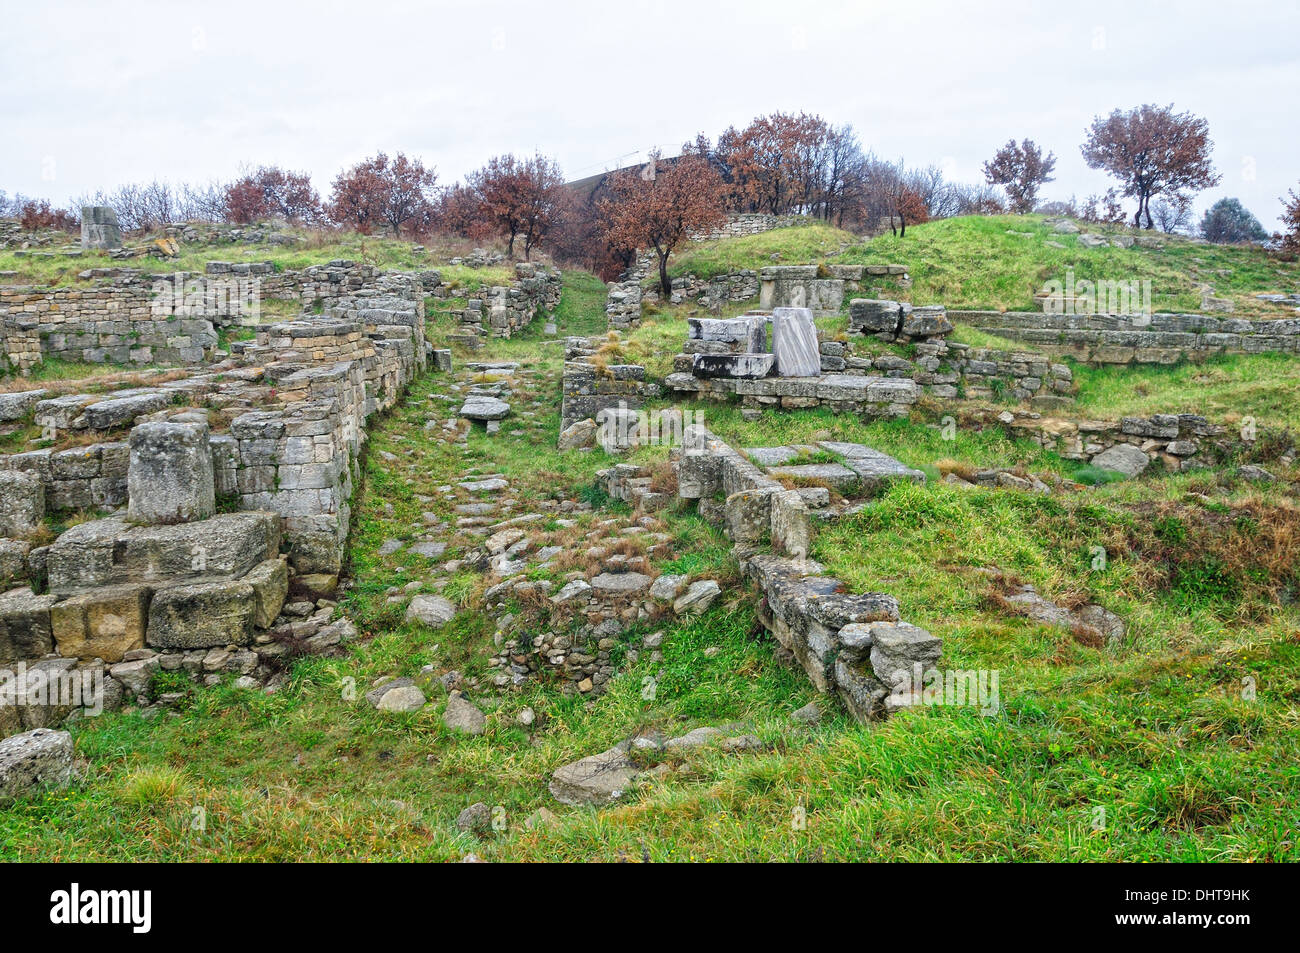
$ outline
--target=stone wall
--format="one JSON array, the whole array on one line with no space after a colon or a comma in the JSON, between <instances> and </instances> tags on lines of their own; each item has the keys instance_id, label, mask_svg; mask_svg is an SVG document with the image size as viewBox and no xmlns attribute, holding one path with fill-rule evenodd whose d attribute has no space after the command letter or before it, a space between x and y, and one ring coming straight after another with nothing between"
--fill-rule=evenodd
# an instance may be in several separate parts
<instances>
[{"instance_id":1,"label":"stone wall","mask_svg":"<svg viewBox=\"0 0 1300 953\"><path fill-rule=\"evenodd\" d=\"M711 230L694 232L689 236L690 240L699 242L752 235L781 228L794 227L812 223L808 216L796 215L777 215L765 213L731 213L721 226Z\"/></svg>"},{"instance_id":2,"label":"stone wall","mask_svg":"<svg viewBox=\"0 0 1300 953\"><path fill-rule=\"evenodd\" d=\"M609 327L615 330L623 330L638 325L642 316L642 292L639 279L609 283L605 310Z\"/></svg>"},{"instance_id":3,"label":"stone wall","mask_svg":"<svg viewBox=\"0 0 1300 953\"><path fill-rule=\"evenodd\" d=\"M486 336L509 337L527 326L538 312L553 310L559 301L561 290L561 279L558 271L528 262L520 262L515 264L516 280L509 286L495 286L487 290L481 298L470 299L465 309L459 312L462 336L481 338ZM471 340L462 343L474 344L478 342Z\"/></svg>"},{"instance_id":4,"label":"stone wall","mask_svg":"<svg viewBox=\"0 0 1300 953\"><path fill-rule=\"evenodd\" d=\"M897 600L883 593L850 594L840 580L821 575L820 567L808 559L814 528L801 492L786 489L734 448L707 431L693 435L688 445L697 449L680 452L676 458L679 497L695 501L702 518L723 524L746 574L759 590L758 617L788 657L801 667L819 691L836 696L855 719L868 722L920 701L911 692L914 668L932 669L940 658L942 642L927 631L900 621Z\"/></svg>"},{"instance_id":5,"label":"stone wall","mask_svg":"<svg viewBox=\"0 0 1300 953\"><path fill-rule=\"evenodd\" d=\"M271 262L207 262L206 273L151 274L134 269L101 269L104 279L60 288L0 286L0 332L10 367L26 374L45 355L92 363L196 365L212 358L218 343L217 327L258 326L263 320L259 307L264 299L296 300L308 312L367 320L374 324L412 324L411 310L401 303L429 294L450 295L438 272L390 273L348 259L295 271L277 271ZM487 313L511 328L543 306L553 307L559 295L559 274L547 274L544 279L531 277L508 289L494 289ZM397 310L406 315L398 322L364 314L369 311Z\"/></svg>"},{"instance_id":6,"label":"stone wall","mask_svg":"<svg viewBox=\"0 0 1300 953\"><path fill-rule=\"evenodd\" d=\"M1159 461L1166 470L1178 472L1227 463L1249 448L1264 432L1243 435L1242 428L1212 423L1200 414L1157 414L1146 417L1124 417L1118 420L1065 418L1024 411L986 409L974 416L977 426L1003 428L1010 436L1027 438L1066 459L1082 461L1131 476L1139 475L1150 463Z\"/></svg>"},{"instance_id":7,"label":"stone wall","mask_svg":"<svg viewBox=\"0 0 1300 953\"><path fill-rule=\"evenodd\" d=\"M873 279L890 282L899 287L910 287L906 266L899 265L854 265L832 264L823 266L813 265L769 266L760 271L742 270L704 279L690 273L673 279L670 300L673 305L692 300L715 313L728 303L758 299L760 309L769 310L775 307L809 307L817 316L828 316L841 311L845 294L860 291ZM659 300L658 288L643 289L644 273L636 270L620 282L611 284L606 309L611 327L618 329L635 324L641 317L641 300Z\"/></svg>"},{"instance_id":8,"label":"stone wall","mask_svg":"<svg viewBox=\"0 0 1300 953\"><path fill-rule=\"evenodd\" d=\"M98 394L7 394L0 410L9 421L31 412L45 426L99 433L131 428L129 440L0 456L0 535L0 579L8 590L0 601L0 668L21 669L18 680L68 676L93 682L99 695L85 701L112 708L126 697L155 704L154 674L171 670L209 683L233 675L238 685L253 687L277 678L283 660L294 653L329 651L356 631L325 600L337 584L350 522L350 499L369 415L391 406L426 363L422 279L385 281L334 299L326 314L263 327L254 341L240 343L231 359L176 381ZM80 704L61 707L42 704L0 706L0 736L59 721ZM128 509L76 524L48 545L33 545L47 511L108 509L127 502ZM211 432L208 423L229 420L228 432ZM217 513L218 501L237 512Z\"/></svg>"},{"instance_id":9,"label":"stone wall","mask_svg":"<svg viewBox=\"0 0 1300 953\"><path fill-rule=\"evenodd\" d=\"M196 364L207 359L219 341L211 319L179 316L173 309L161 314L155 306L154 277L130 274L107 283L46 289L24 286L0 286L0 333L4 334L4 348L12 366L24 372L36 363L31 360L33 339L39 341L40 355L85 362Z\"/></svg>"},{"instance_id":10,"label":"stone wall","mask_svg":"<svg viewBox=\"0 0 1300 953\"><path fill-rule=\"evenodd\" d=\"M950 318L1003 337L1024 342L1046 352L1094 363L1149 363L1170 364L1184 359L1196 361L1221 353L1260 353L1271 352L1300 353L1300 319L1255 320L1192 314L1155 314L1148 316L1087 315L1062 315L1028 312L949 311Z\"/></svg>"},{"instance_id":11,"label":"stone wall","mask_svg":"<svg viewBox=\"0 0 1300 953\"><path fill-rule=\"evenodd\" d=\"M565 361L562 380L561 433L578 423L589 419L594 425L603 412L622 407L632 411L638 410L646 399L658 396L661 391L657 385L646 380L645 367L628 364L607 364L595 358L600 339L568 338L565 342Z\"/></svg>"}]
</instances>

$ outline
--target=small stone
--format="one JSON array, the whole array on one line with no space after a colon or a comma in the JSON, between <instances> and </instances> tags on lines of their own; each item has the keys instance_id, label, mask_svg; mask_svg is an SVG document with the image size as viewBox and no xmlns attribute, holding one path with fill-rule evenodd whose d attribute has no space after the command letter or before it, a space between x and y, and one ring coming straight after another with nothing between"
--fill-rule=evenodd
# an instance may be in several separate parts
<instances>
[{"instance_id":1,"label":"small stone","mask_svg":"<svg viewBox=\"0 0 1300 953\"><path fill-rule=\"evenodd\" d=\"M813 701L791 713L792 720L805 725L813 725L820 722L822 714L817 702Z\"/></svg>"},{"instance_id":2,"label":"small stone","mask_svg":"<svg viewBox=\"0 0 1300 953\"><path fill-rule=\"evenodd\" d=\"M460 693L454 693L449 696L447 705L443 715L443 722L446 727L472 735L479 735L483 733L486 727L486 716Z\"/></svg>"},{"instance_id":3,"label":"small stone","mask_svg":"<svg viewBox=\"0 0 1300 953\"><path fill-rule=\"evenodd\" d=\"M717 582L713 580L702 580L692 584L686 592L673 603L673 611L678 614L692 613L696 614L704 612L716 599L721 591Z\"/></svg>"},{"instance_id":4,"label":"small stone","mask_svg":"<svg viewBox=\"0 0 1300 953\"><path fill-rule=\"evenodd\" d=\"M440 628L454 618L456 611L456 605L443 596L423 594L413 597L405 615L405 622L415 621L434 629Z\"/></svg>"},{"instance_id":5,"label":"small stone","mask_svg":"<svg viewBox=\"0 0 1300 953\"><path fill-rule=\"evenodd\" d=\"M484 802L477 802L463 810L458 816L455 823L458 830L464 833L470 833L480 836L486 835L491 829L491 809Z\"/></svg>"},{"instance_id":6,"label":"small stone","mask_svg":"<svg viewBox=\"0 0 1300 953\"><path fill-rule=\"evenodd\" d=\"M383 694L377 707L379 711L408 713L421 710L428 701L421 689L413 685L394 688Z\"/></svg>"}]
</instances>

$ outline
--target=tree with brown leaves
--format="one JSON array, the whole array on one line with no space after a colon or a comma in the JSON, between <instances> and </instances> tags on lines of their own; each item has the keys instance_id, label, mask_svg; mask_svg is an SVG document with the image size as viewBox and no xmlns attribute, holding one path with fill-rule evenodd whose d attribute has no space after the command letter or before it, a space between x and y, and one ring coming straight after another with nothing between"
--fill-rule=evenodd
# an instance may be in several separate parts
<instances>
[{"instance_id":1,"label":"tree with brown leaves","mask_svg":"<svg viewBox=\"0 0 1300 953\"><path fill-rule=\"evenodd\" d=\"M350 226L367 235L376 227L389 226L398 237L403 227L416 232L432 222L434 215L432 195L437 179L435 170L426 168L419 159L411 159L399 152L391 159L381 152L338 174L334 182L329 211L330 217L337 223Z\"/></svg>"},{"instance_id":2,"label":"tree with brown leaves","mask_svg":"<svg viewBox=\"0 0 1300 953\"><path fill-rule=\"evenodd\" d=\"M855 201L862 181L865 158L850 125L836 128L817 115L775 113L757 118L741 131L729 127L719 138L715 155L727 171L729 188L725 200L735 210L776 214L801 213L839 221ZM694 150L699 152L707 140L699 139Z\"/></svg>"},{"instance_id":3,"label":"tree with brown leaves","mask_svg":"<svg viewBox=\"0 0 1300 953\"><path fill-rule=\"evenodd\" d=\"M607 195L598 202L598 215L607 241L612 248L625 250L650 249L657 255L660 289L666 299L671 293L671 283L667 271L668 259L675 248L691 233L718 227L725 220L722 178L707 157L688 151L676 159L663 162L657 152L651 154L649 162L643 169L621 171L610 178Z\"/></svg>"},{"instance_id":4,"label":"tree with brown leaves","mask_svg":"<svg viewBox=\"0 0 1300 953\"><path fill-rule=\"evenodd\" d=\"M275 166L261 166L227 186L225 190L226 218L233 223L246 224L277 216L288 221L312 223L320 219L322 211L319 195L312 186L309 174L287 171Z\"/></svg>"},{"instance_id":5,"label":"tree with brown leaves","mask_svg":"<svg viewBox=\"0 0 1300 953\"><path fill-rule=\"evenodd\" d=\"M494 157L481 169L467 177L468 187L478 199L480 214L508 239L507 254L512 256L516 239L523 238L525 259L529 259L532 251L558 222L563 198L563 179L557 163L539 154L522 160L512 155Z\"/></svg>"},{"instance_id":6,"label":"tree with brown leaves","mask_svg":"<svg viewBox=\"0 0 1300 953\"><path fill-rule=\"evenodd\" d=\"M1006 191L1012 211L1023 214L1033 210L1040 186L1052 181L1056 158L1052 152L1044 156L1042 150L1031 140L1027 138L1018 143L1012 138L995 155L993 159L984 163L983 169L988 185L1001 185Z\"/></svg>"},{"instance_id":7,"label":"tree with brown leaves","mask_svg":"<svg viewBox=\"0 0 1300 953\"><path fill-rule=\"evenodd\" d=\"M1189 113L1174 113L1172 104L1165 107L1143 105L1127 111L1115 110L1107 117L1096 117L1081 151L1089 167L1104 170L1122 181L1123 195L1137 198L1138 205L1133 224L1139 227L1154 228L1149 204L1155 196L1162 195L1170 199L1217 185L1222 177L1213 170L1211 155L1213 147L1206 120Z\"/></svg>"},{"instance_id":8,"label":"tree with brown leaves","mask_svg":"<svg viewBox=\"0 0 1300 953\"><path fill-rule=\"evenodd\" d=\"M1288 195L1280 199L1283 204L1283 213L1279 218L1287 231L1273 235L1274 240L1278 242L1281 255L1287 260L1294 260L1300 256L1300 195L1294 190L1288 190Z\"/></svg>"}]
</instances>

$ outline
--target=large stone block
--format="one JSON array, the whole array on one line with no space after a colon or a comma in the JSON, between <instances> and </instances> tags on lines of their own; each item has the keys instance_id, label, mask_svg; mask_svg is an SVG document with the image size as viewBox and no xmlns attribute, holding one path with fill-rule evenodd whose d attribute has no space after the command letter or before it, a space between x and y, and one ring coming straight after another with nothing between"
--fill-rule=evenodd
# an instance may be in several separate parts
<instances>
[{"instance_id":1,"label":"large stone block","mask_svg":"<svg viewBox=\"0 0 1300 953\"><path fill-rule=\"evenodd\" d=\"M711 378L764 378L774 370L776 358L774 354L766 353L737 353L735 354L694 354L692 360L692 372L696 377Z\"/></svg>"},{"instance_id":2,"label":"large stone block","mask_svg":"<svg viewBox=\"0 0 1300 953\"><path fill-rule=\"evenodd\" d=\"M771 507L774 496L781 491L781 486L774 486L736 492L727 497L724 507L727 532L733 543L740 545L756 545L771 533Z\"/></svg>"},{"instance_id":3,"label":"large stone block","mask_svg":"<svg viewBox=\"0 0 1300 953\"><path fill-rule=\"evenodd\" d=\"M253 585L241 580L180 585L157 592L150 607L147 643L156 648L190 649L246 644L251 642L256 601Z\"/></svg>"},{"instance_id":4,"label":"large stone block","mask_svg":"<svg viewBox=\"0 0 1300 953\"><path fill-rule=\"evenodd\" d=\"M198 423L150 422L138 425L131 431L128 476L128 518L134 522L153 524L172 524L205 519L215 513L215 495L213 461L207 424Z\"/></svg>"},{"instance_id":5,"label":"large stone block","mask_svg":"<svg viewBox=\"0 0 1300 953\"><path fill-rule=\"evenodd\" d=\"M19 536L32 532L40 526L45 516L45 496L43 483L36 475L20 471L0 471L0 536Z\"/></svg>"},{"instance_id":6,"label":"large stone block","mask_svg":"<svg viewBox=\"0 0 1300 953\"><path fill-rule=\"evenodd\" d=\"M132 526L124 520L111 518L78 525L59 536L48 552L47 565L50 592L62 596L102 586L130 583L166 584L189 579L242 577L260 563L278 556L280 541L280 518L272 512L247 511L217 516L205 521L169 526Z\"/></svg>"},{"instance_id":7,"label":"large stone block","mask_svg":"<svg viewBox=\"0 0 1300 953\"><path fill-rule=\"evenodd\" d=\"M850 331L866 334L885 334L891 336L898 334L903 318L903 309L898 301L875 299L853 299L850 303L850 314L849 327Z\"/></svg>"},{"instance_id":8,"label":"large stone block","mask_svg":"<svg viewBox=\"0 0 1300 953\"><path fill-rule=\"evenodd\" d=\"M122 247L122 235L115 210L108 206L83 206L81 218L81 246L86 249L116 249Z\"/></svg>"},{"instance_id":9,"label":"large stone block","mask_svg":"<svg viewBox=\"0 0 1300 953\"><path fill-rule=\"evenodd\" d=\"M773 549L797 560L807 559L811 538L811 528L808 510L798 490L788 490L773 494L771 501L771 537Z\"/></svg>"},{"instance_id":10,"label":"large stone block","mask_svg":"<svg viewBox=\"0 0 1300 953\"><path fill-rule=\"evenodd\" d=\"M71 658L99 658L110 663L119 662L127 651L143 647L148 619L148 610L152 589L144 585L122 585L104 587L72 597L56 604L50 610L53 637L60 655Z\"/></svg>"},{"instance_id":11,"label":"large stone block","mask_svg":"<svg viewBox=\"0 0 1300 953\"><path fill-rule=\"evenodd\" d=\"M776 308L773 313L773 350L775 357L777 373L783 377L807 377L819 375L821 368L817 331L813 321L812 311L806 308Z\"/></svg>"},{"instance_id":12,"label":"large stone block","mask_svg":"<svg viewBox=\"0 0 1300 953\"><path fill-rule=\"evenodd\" d=\"M7 803L12 800L45 789L65 787L72 779L74 770L72 738L68 732L41 728L0 740L0 803Z\"/></svg>"},{"instance_id":13,"label":"large stone block","mask_svg":"<svg viewBox=\"0 0 1300 953\"><path fill-rule=\"evenodd\" d=\"M243 577L243 581L252 586L254 595L254 605L253 622L256 627L263 629L270 628L279 614L288 593L288 564L283 558L265 560Z\"/></svg>"},{"instance_id":14,"label":"large stone block","mask_svg":"<svg viewBox=\"0 0 1300 953\"><path fill-rule=\"evenodd\" d=\"M36 595L29 588L11 590L0 596L0 665L41 657L53 651L53 641L50 612L57 599L50 595Z\"/></svg>"}]
</instances>

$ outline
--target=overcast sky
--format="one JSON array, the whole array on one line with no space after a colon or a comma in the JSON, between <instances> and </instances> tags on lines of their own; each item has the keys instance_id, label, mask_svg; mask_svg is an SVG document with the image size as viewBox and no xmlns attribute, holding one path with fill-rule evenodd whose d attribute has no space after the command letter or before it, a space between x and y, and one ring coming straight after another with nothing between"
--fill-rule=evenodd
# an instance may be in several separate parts
<instances>
[{"instance_id":1,"label":"overcast sky","mask_svg":"<svg viewBox=\"0 0 1300 953\"><path fill-rule=\"evenodd\" d=\"M1223 185L1198 197L1198 209L1225 195L1238 196L1272 232L1284 190L1300 185L1300 5L1293 0L1217 2L892 2L605 0L601 2L314 2L130 3L6 2L0 25L0 189L59 200L133 180L203 181L231 178L246 161L308 170L323 195L338 169L380 149L419 154L448 184L496 153L541 151L556 158L570 179L626 164L656 145L668 153L700 131L712 136L770 110L809 111L855 127L865 145L882 157L943 166L952 179L977 181L980 164L1010 137L1030 137L1058 154L1057 179L1043 190L1049 199L1104 191L1110 181L1085 166L1078 149L1091 118L1117 107L1170 102L1208 118Z\"/></svg>"}]
</instances>

